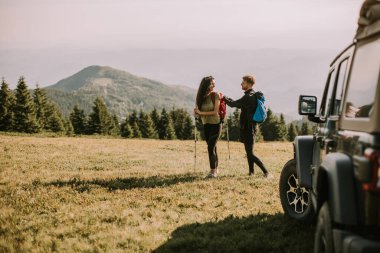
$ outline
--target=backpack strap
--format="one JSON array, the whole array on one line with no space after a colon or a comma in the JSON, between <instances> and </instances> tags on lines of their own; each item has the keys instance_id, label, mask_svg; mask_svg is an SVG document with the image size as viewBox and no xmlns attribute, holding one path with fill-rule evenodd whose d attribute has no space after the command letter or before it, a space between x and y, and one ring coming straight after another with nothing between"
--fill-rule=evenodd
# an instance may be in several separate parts
<instances>
[{"instance_id":1,"label":"backpack strap","mask_svg":"<svg viewBox=\"0 0 380 253\"><path fill-rule=\"evenodd\" d=\"M214 106L215 108L215 95L218 93L215 92L213 92L209 95L211 95L211 99ZM218 94L219 100L221 100L219 92Z\"/></svg>"},{"instance_id":2,"label":"backpack strap","mask_svg":"<svg viewBox=\"0 0 380 253\"><path fill-rule=\"evenodd\" d=\"M262 100L263 97L264 99L264 94L260 91L254 92L256 91L253 92L256 98L260 100Z\"/></svg>"}]
</instances>

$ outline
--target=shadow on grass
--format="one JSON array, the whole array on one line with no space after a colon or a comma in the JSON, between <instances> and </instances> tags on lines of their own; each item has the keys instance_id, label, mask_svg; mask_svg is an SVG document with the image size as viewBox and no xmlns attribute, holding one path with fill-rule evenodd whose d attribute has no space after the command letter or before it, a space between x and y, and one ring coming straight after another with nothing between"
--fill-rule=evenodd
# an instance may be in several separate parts
<instances>
[{"instance_id":1,"label":"shadow on grass","mask_svg":"<svg viewBox=\"0 0 380 253\"><path fill-rule=\"evenodd\" d=\"M45 183L44 186L53 186L60 187L69 186L81 192L89 191L91 187L95 185L106 188L111 191L116 190L125 190L137 188L149 188L164 187L180 183L191 182L197 180L201 180L201 178L195 174L182 174L180 175L173 175L161 177L160 176L156 176L144 178L133 177L129 178L100 179L88 180L83 180L76 178L71 179L66 181L62 180L52 181L54 182Z\"/></svg>"},{"instance_id":2,"label":"shadow on grass","mask_svg":"<svg viewBox=\"0 0 380 253\"><path fill-rule=\"evenodd\" d=\"M221 253L239 252L243 253L250 252L312 252L313 248L314 227L309 225L305 225L289 219L282 214L269 215L267 214L258 214L258 215L239 218L230 216L223 220L218 222L210 222L202 224L197 223L183 226L175 230L168 241L153 251L154 253L181 252L205 252Z\"/></svg>"}]
</instances>

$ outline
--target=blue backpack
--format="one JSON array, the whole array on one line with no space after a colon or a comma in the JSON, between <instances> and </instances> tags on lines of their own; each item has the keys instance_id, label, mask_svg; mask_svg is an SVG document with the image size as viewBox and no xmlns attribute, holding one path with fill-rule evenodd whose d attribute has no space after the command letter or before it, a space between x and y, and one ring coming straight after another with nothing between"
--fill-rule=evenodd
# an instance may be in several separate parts
<instances>
[{"instance_id":1,"label":"blue backpack","mask_svg":"<svg viewBox=\"0 0 380 253\"><path fill-rule=\"evenodd\" d=\"M263 95L259 98L257 98L257 107L253 115L252 120L257 123L261 123L264 122L267 117L267 109L265 105L265 99Z\"/></svg>"}]
</instances>

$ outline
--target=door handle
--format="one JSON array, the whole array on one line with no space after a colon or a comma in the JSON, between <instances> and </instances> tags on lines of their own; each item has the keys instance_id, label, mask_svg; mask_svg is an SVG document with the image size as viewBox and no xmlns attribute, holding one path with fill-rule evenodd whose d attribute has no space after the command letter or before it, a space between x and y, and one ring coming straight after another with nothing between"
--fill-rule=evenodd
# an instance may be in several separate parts
<instances>
[{"instance_id":1,"label":"door handle","mask_svg":"<svg viewBox=\"0 0 380 253\"><path fill-rule=\"evenodd\" d=\"M318 141L316 142L319 142L321 150L323 147L324 149L325 143L325 138L321 136L318 136L316 140Z\"/></svg>"},{"instance_id":2,"label":"door handle","mask_svg":"<svg viewBox=\"0 0 380 253\"><path fill-rule=\"evenodd\" d=\"M326 154L332 151L336 148L336 141L334 140L330 140L332 139L328 140L324 143L326 143Z\"/></svg>"}]
</instances>

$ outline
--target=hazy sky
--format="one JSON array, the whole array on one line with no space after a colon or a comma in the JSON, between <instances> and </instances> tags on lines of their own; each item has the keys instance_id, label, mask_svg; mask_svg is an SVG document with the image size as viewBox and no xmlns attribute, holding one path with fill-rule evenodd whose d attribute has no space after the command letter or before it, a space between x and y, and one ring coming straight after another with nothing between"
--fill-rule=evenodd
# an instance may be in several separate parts
<instances>
[{"instance_id":1,"label":"hazy sky","mask_svg":"<svg viewBox=\"0 0 380 253\"><path fill-rule=\"evenodd\" d=\"M171 49L206 48L229 49L288 48L341 48L350 42L354 35L359 8L362 1L354 0L188 0L62 0L0 0L0 49L66 48L117 49L136 48L166 48Z\"/></svg>"},{"instance_id":2,"label":"hazy sky","mask_svg":"<svg viewBox=\"0 0 380 253\"><path fill-rule=\"evenodd\" d=\"M321 93L329 64L335 55L352 42L356 29L359 10L362 1L358 0L0 0L0 77L4 77L11 87L15 89L19 76L24 75L29 86L34 88L37 83L42 87L53 84L73 74L90 65L109 66L169 84L179 84L196 88L202 76L212 74L218 79L218 90L236 97L240 96L240 78L243 74L252 73L256 74L260 84L259 89L268 93L267 98L271 107L277 111L296 115L296 104L290 104L287 96L284 102L284 93L297 89L297 93L291 92L291 101L296 101L299 93L313 91L317 95Z\"/></svg>"}]
</instances>

